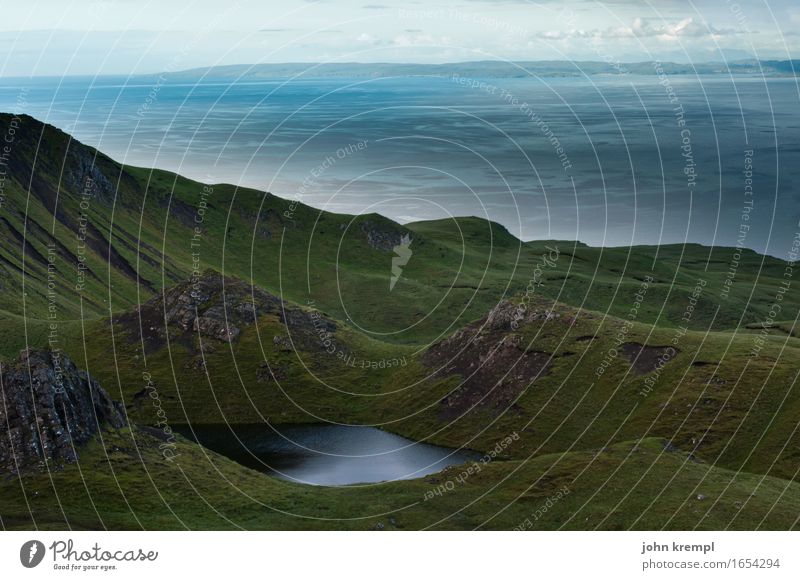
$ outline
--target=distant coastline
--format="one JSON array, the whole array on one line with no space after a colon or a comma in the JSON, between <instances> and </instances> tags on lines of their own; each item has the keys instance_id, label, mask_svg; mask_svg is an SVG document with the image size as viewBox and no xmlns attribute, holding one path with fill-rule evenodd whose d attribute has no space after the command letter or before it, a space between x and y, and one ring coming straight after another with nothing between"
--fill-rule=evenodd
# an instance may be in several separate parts
<instances>
[{"instance_id":1,"label":"distant coastline","mask_svg":"<svg viewBox=\"0 0 800 580\"><path fill-rule=\"evenodd\" d=\"M206 78L220 80L255 80L271 78L302 77L313 78L336 77L368 77L373 78L403 76L447 76L455 74L487 78L519 78L531 76L562 77L576 77L600 75L655 75L653 61L646 61L626 63L613 63L602 61L528 61L513 62L495 61L473 61L436 64L394 63L278 63L229 65L191 69L166 73L169 79ZM788 60L784 61L748 59L724 62L690 63L660 62L661 68L669 75L749 74L754 75L796 77L800 67L800 60Z\"/></svg>"},{"instance_id":2,"label":"distant coastline","mask_svg":"<svg viewBox=\"0 0 800 580\"><path fill-rule=\"evenodd\" d=\"M142 79L160 78L173 81L203 80L226 81L251 81L288 78L375 78L413 76L449 76L454 74L485 78L574 77L605 75L619 76L632 75L654 76L654 64L657 60L667 75L748 75L796 78L800 69L800 60L766 60L748 59L694 63L683 63L654 59L635 62L580 61L558 60L512 61L493 60L469 61L435 64L376 62L299 62L220 65L171 71L161 71L132 75L97 75L97 77L120 77ZM35 78L53 78L51 74ZM13 75L0 78L23 78ZM88 75L64 75L82 77Z\"/></svg>"}]
</instances>

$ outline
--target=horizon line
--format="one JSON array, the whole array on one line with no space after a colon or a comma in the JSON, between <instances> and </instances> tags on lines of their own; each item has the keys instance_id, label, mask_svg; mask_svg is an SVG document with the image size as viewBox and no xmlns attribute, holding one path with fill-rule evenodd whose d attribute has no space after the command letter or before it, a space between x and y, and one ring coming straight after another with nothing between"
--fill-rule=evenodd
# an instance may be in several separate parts
<instances>
[{"instance_id":1,"label":"horizon line","mask_svg":"<svg viewBox=\"0 0 800 580\"><path fill-rule=\"evenodd\" d=\"M691 61L661 60L656 58L643 60L617 60L613 61L585 59L550 59L516 60L498 58L492 59L449 61L438 63L429 62L399 61L295 61L220 64L204 65L175 70L157 70L146 72L124 73L84 73L68 74L0 75L0 79L94 78L107 77L144 77L158 75L177 75L191 72L240 67L248 67L252 69L258 67L303 66L402 66L435 67L459 66L475 64L499 63L508 65L563 64L571 65L582 64L605 65L612 69L625 65L639 65L657 63L665 65L688 66L692 67L712 65L740 65L770 63L791 63L793 72L796 64L800 69L800 57L778 58L760 58L753 56L727 60L713 60ZM626 71L626 74L635 75L639 73ZM724 74L724 71L712 74ZM599 74L594 72L586 74Z\"/></svg>"}]
</instances>

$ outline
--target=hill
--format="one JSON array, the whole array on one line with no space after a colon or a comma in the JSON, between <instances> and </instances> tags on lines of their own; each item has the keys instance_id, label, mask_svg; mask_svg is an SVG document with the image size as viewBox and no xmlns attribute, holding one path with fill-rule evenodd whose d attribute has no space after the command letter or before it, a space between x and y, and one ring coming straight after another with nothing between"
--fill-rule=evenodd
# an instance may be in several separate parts
<instances>
[{"instance_id":1,"label":"hill","mask_svg":"<svg viewBox=\"0 0 800 580\"><path fill-rule=\"evenodd\" d=\"M0 518L3 530L85 530L108 529L153 530L265 529L270 530L370 530L567 529L782 530L797 529L800 489L797 483L734 472L700 463L681 453L664 451L663 442L653 439L618 444L605 449L548 455L525 461L499 461L486 465L480 472L442 494L441 487L460 475L460 467L421 479L355 488L325 488L295 484L268 477L242 467L221 456L180 439L173 462L163 461L159 440L143 430L131 428L105 434L106 449L96 441L84 453L79 464L68 466L51 481L45 474L25 478L24 487L14 480L0 482L3 499Z\"/></svg>"},{"instance_id":2,"label":"hill","mask_svg":"<svg viewBox=\"0 0 800 580\"><path fill-rule=\"evenodd\" d=\"M535 520L539 528L796 528L799 400L796 382L798 298L785 283L788 262L735 248L680 246L600 248L556 240L522 242L501 225L471 216L401 225L376 214L353 216L329 213L267 193L221 184L201 184L164 171L125 167L33 118L1 115L0 130L13 131L14 141L6 156L0 224L0 355L9 360L22 348L48 345L81 362L85 375L72 368L76 385L102 384L109 400L119 401L126 416L102 437L85 437L80 459L57 475L29 473L2 481L3 527L141 527L366 528L382 527L517 528L564 487L556 508ZM195 444L180 439L182 462L166 462L159 450L159 425L260 424L331 422L374 425L416 440L488 453L513 432L516 442L455 493L424 499L457 472L366 488L312 489L254 473ZM24 393L24 367L15 362L17 392ZM44 373L44 391L56 380Z\"/></svg>"},{"instance_id":3,"label":"hill","mask_svg":"<svg viewBox=\"0 0 800 580\"><path fill-rule=\"evenodd\" d=\"M14 141L7 157L0 222L0 312L0 330L18 327L25 320L26 334L3 332L0 356L12 356L29 342L38 343L49 334L49 322L56 321L64 338L80 334L80 320L98 319L131 309L162 290L209 268L252 283L294 304L310 304L378 340L395 344L424 345L484 315L498 303L536 285L536 293L579 308L625 317L642 279L649 276L654 281L637 314L637 322L680 327L684 312L677 297L691 293L701 278L707 284L688 323L690 328L724 330L765 321L783 282L786 262L745 250L684 246L593 248L574 242L521 242L501 226L476 217L401 225L376 214L355 216L330 213L267 193L223 184L201 184L164 171L125 167L55 128L26 116L0 115L0 130L14 130ZM394 249L408 238L411 255L392 285ZM782 319L794 319L800 300L791 293L784 295Z\"/></svg>"}]
</instances>

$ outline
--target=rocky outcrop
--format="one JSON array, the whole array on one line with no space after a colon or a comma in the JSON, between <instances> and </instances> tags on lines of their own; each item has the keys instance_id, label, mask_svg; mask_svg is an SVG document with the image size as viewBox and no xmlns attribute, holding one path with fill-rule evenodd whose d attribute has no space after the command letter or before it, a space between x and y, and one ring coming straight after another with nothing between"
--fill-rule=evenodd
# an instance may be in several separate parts
<instances>
[{"instance_id":1,"label":"rocky outcrop","mask_svg":"<svg viewBox=\"0 0 800 580\"><path fill-rule=\"evenodd\" d=\"M366 219L361 224L361 229L366 236L367 243L373 248L380 251L391 252L396 247L403 243L404 238L410 238L410 232L401 226L395 224L384 218L380 220L376 219Z\"/></svg>"},{"instance_id":2,"label":"rocky outcrop","mask_svg":"<svg viewBox=\"0 0 800 580\"><path fill-rule=\"evenodd\" d=\"M78 460L77 449L102 429L110 427L119 428L127 424L121 404L113 401L105 390L87 373L78 369L66 355L57 351L32 351L24 350L18 360L2 368L2 386L0 412L0 472L15 472L46 465L50 468Z\"/></svg>"},{"instance_id":3,"label":"rocky outcrop","mask_svg":"<svg viewBox=\"0 0 800 580\"><path fill-rule=\"evenodd\" d=\"M495 415L507 410L515 411L515 401L526 388L537 379L549 373L551 365L557 357L547 352L532 350L527 340L512 330L537 321L541 324L561 317L547 308L523 308L505 301L496 306L486 317L459 330L449 337L431 346L422 357L422 363L433 370L433 378L445 378L457 374L460 380L458 386L441 401L439 416L444 420L451 420L471 410L485 410Z\"/></svg>"},{"instance_id":4,"label":"rocky outcrop","mask_svg":"<svg viewBox=\"0 0 800 580\"><path fill-rule=\"evenodd\" d=\"M281 309L280 299L243 281L225 277L216 272L209 270L165 291L132 312L122 316L118 321L137 335L140 323L148 347L154 349L164 345L170 326L181 332L191 331L206 337L226 342L233 342L239 335L243 326L254 324L259 316L268 312L279 313Z\"/></svg>"},{"instance_id":5,"label":"rocky outcrop","mask_svg":"<svg viewBox=\"0 0 800 580\"><path fill-rule=\"evenodd\" d=\"M268 312L281 312L281 301L277 297L241 281L224 277L219 273L208 270L203 275L167 291L161 301L166 322L176 324L184 330L193 330L205 336L226 342L231 342L239 335L241 326L255 323L259 315Z\"/></svg>"},{"instance_id":6,"label":"rocky outcrop","mask_svg":"<svg viewBox=\"0 0 800 580\"><path fill-rule=\"evenodd\" d=\"M113 202L116 192L115 185L103 172L100 166L96 163L95 156L89 154L83 149L73 149L72 154L74 162L65 176L65 181L70 189L81 194L84 199L88 197L107 205Z\"/></svg>"},{"instance_id":7,"label":"rocky outcrop","mask_svg":"<svg viewBox=\"0 0 800 580\"><path fill-rule=\"evenodd\" d=\"M190 338L195 335L230 343L237 339L245 327L254 325L261 316L272 313L285 325L293 340L286 345L311 349L321 348L317 333L320 327L331 333L336 331L336 323L321 315L319 322L308 312L284 302L279 298L245 281L224 276L212 270L207 270L202 274L167 290L133 311L121 316L118 320L128 331L129 337L138 341L140 325L149 353L165 346L168 333L171 338Z\"/></svg>"}]
</instances>

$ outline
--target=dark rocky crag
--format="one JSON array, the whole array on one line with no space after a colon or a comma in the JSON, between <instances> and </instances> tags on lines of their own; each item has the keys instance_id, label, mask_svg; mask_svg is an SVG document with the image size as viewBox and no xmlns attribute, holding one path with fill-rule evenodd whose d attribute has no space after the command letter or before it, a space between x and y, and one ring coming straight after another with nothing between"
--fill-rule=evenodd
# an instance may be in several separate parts
<instances>
[{"instance_id":1,"label":"dark rocky crag","mask_svg":"<svg viewBox=\"0 0 800 580\"><path fill-rule=\"evenodd\" d=\"M45 466L51 469L78 460L77 448L89 441L98 431L109 427L120 428L127 425L122 405L112 400L106 391L86 372L78 369L70 359L61 353L47 350L35 351L23 350L19 359L2 368L0 419L0 472L12 473Z\"/></svg>"},{"instance_id":2,"label":"dark rocky crag","mask_svg":"<svg viewBox=\"0 0 800 580\"><path fill-rule=\"evenodd\" d=\"M454 375L459 375L459 385L440 402L439 419L451 420L473 410L485 410L496 416L506 410L516 411L514 401L527 387L539 378L548 374L555 357L552 353L531 350L523 337L512 330L516 326L521 327L530 324L542 324L561 317L547 308L529 309L522 313L516 305L506 301L499 304L485 317L457 331L449 337L431 346L422 357L422 363L433 370L431 378L444 378Z\"/></svg>"},{"instance_id":3,"label":"dark rocky crag","mask_svg":"<svg viewBox=\"0 0 800 580\"><path fill-rule=\"evenodd\" d=\"M384 252L391 252L396 246L401 245L404 241L411 239L411 232L405 228L381 216L374 215L363 221L360 226L362 231L366 235L366 240L369 246L377 250Z\"/></svg>"},{"instance_id":4,"label":"dark rocky crag","mask_svg":"<svg viewBox=\"0 0 800 580\"><path fill-rule=\"evenodd\" d=\"M143 338L147 352L153 352L165 346L167 339L183 340L191 346L189 339L197 335L226 343L232 343L237 340L244 329L255 325L260 316L270 314L275 316L284 324L291 339L279 337L275 340L291 346L314 350L320 348L319 332L332 333L337 329L336 324L326 316L314 317L308 312L295 306L290 306L278 297L243 280L224 276L213 270L208 270L171 288L132 311L122 315L116 321L125 329L131 341Z\"/></svg>"},{"instance_id":5,"label":"dark rocky crag","mask_svg":"<svg viewBox=\"0 0 800 580\"><path fill-rule=\"evenodd\" d=\"M153 351L165 345L169 329L173 328L182 333L190 332L225 342L232 342L239 336L242 326L254 324L259 315L269 312L276 313L281 311L281 300L240 280L226 278L214 271L209 270L167 290L131 312L121 315L117 321L130 331L132 337L138 337L140 326L148 350Z\"/></svg>"}]
</instances>

